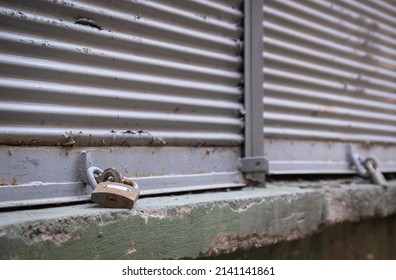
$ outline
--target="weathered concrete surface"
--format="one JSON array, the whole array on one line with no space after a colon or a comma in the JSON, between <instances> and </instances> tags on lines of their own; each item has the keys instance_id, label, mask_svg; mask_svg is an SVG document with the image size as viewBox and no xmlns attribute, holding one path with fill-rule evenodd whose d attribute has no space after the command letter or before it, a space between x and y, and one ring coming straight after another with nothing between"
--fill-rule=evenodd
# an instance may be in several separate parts
<instances>
[{"instance_id":1,"label":"weathered concrete surface","mask_svg":"<svg viewBox=\"0 0 396 280\"><path fill-rule=\"evenodd\" d=\"M396 215L384 218L374 218L354 223L343 223L325 228L317 234L312 235L304 238L290 241L279 242L279 243L247 250L238 250L232 253L209 257L204 259L243 260L283 259L292 260L320 260L339 259L343 260L348 259L369 260L373 259L378 260L396 260Z\"/></svg>"},{"instance_id":2,"label":"weathered concrete surface","mask_svg":"<svg viewBox=\"0 0 396 280\"><path fill-rule=\"evenodd\" d=\"M0 259L162 259L195 258L230 253L240 249L256 248L280 242L300 239L321 231L325 227L344 222L356 222L375 217L385 217L396 213L396 181L391 182L391 187L387 189L375 185L337 182L312 183L308 185L272 185L265 188L247 188L237 191L144 198L139 199L133 210L104 209L92 204L44 209L0 213Z\"/></svg>"}]
</instances>

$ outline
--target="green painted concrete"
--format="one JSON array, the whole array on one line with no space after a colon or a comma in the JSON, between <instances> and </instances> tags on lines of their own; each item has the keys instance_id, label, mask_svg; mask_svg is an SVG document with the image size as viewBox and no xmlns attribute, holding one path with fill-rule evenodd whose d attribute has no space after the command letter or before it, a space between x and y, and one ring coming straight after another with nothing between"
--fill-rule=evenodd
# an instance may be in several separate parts
<instances>
[{"instance_id":1,"label":"green painted concrete","mask_svg":"<svg viewBox=\"0 0 396 280\"><path fill-rule=\"evenodd\" d=\"M0 259L173 259L207 257L267 246L284 241L298 240L319 232L324 228L338 223L355 222L374 217L385 217L396 213L396 183L394 180L388 189L379 186L337 182L329 184L315 183L308 185L273 185L266 188L246 188L234 191L145 198L139 199L133 210L106 209L90 204L0 213Z\"/></svg>"}]
</instances>

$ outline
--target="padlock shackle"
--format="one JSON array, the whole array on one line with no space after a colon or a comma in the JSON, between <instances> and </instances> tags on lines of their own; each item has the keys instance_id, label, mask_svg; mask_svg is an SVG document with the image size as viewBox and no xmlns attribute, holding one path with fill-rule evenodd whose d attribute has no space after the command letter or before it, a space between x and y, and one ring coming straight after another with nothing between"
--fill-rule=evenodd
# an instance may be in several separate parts
<instances>
[{"instance_id":1,"label":"padlock shackle","mask_svg":"<svg viewBox=\"0 0 396 280\"><path fill-rule=\"evenodd\" d=\"M113 182L121 182L123 178L123 176L117 169L113 168L106 168L99 177L99 179L101 182L108 181L111 177Z\"/></svg>"}]
</instances>

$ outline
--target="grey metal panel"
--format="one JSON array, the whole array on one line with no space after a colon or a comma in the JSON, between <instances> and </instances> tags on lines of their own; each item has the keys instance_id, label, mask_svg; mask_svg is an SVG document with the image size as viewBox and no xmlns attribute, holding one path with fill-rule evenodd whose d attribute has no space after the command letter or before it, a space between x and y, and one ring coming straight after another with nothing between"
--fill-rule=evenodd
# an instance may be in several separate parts
<instances>
[{"instance_id":1,"label":"grey metal panel","mask_svg":"<svg viewBox=\"0 0 396 280\"><path fill-rule=\"evenodd\" d=\"M67 148L61 147L18 147L0 146L1 171L0 176L0 207L12 207L36 204L47 204L88 200L92 188L82 183L80 174L85 171L81 154L84 150L91 153L91 164L102 169L113 167L118 169L124 176L132 178L138 183L143 195L207 189L212 188L224 188L239 187L244 185L244 178L238 170L238 164L240 156L240 147L234 147L114 147Z\"/></svg>"},{"instance_id":2,"label":"grey metal panel","mask_svg":"<svg viewBox=\"0 0 396 280\"><path fill-rule=\"evenodd\" d=\"M351 164L349 157L349 144L342 141L329 141L317 139L299 139L295 138L292 140L285 137L284 139L271 139L266 141L267 153L268 158L271 159L269 168L272 174L313 174L317 173L340 174L351 174L355 173L355 169ZM396 159L394 150L390 149L388 145L375 144L371 144L363 142L353 144L354 151L358 152L362 157L366 157L375 155L380 161L380 168L382 172L394 172L396 168Z\"/></svg>"},{"instance_id":3,"label":"grey metal panel","mask_svg":"<svg viewBox=\"0 0 396 280\"><path fill-rule=\"evenodd\" d=\"M161 1L36 1L7 1L1 6L0 112L1 144L17 145L22 144L36 145L67 144L72 137L75 145L118 145L124 141L129 145L148 145L154 137L169 145L219 145L234 146L242 143L241 96L240 82L242 78L241 71L240 39L242 28L237 24L243 15L239 11L233 15L233 20L221 16L226 8L236 10L222 2L212 5L212 12L217 11L220 16L216 19L204 14L205 9L199 14L192 12L187 1L175 2L172 7ZM103 30L75 23L79 18L94 20ZM133 133L122 133L126 131L148 131L150 136ZM206 1L194 3L205 7Z\"/></svg>"},{"instance_id":4,"label":"grey metal panel","mask_svg":"<svg viewBox=\"0 0 396 280\"><path fill-rule=\"evenodd\" d=\"M9 206L79 200L86 198L87 192L76 170L77 158L82 149L94 150L93 154L98 160L95 164L102 168L130 166L134 173L124 174L135 178L140 184L143 194L147 194L198 189L244 186L244 179L237 164L242 153L243 133L242 74L242 1L175 1L160 0L156 1L86 0L77 1L9 0L0 2L0 137L2 170L0 176L0 191L25 200L9 202L2 194L1 206ZM18 194L26 188L25 199ZM41 164L32 166L32 158ZM27 146L26 150L19 150L18 146Z\"/></svg>"},{"instance_id":5,"label":"grey metal panel","mask_svg":"<svg viewBox=\"0 0 396 280\"><path fill-rule=\"evenodd\" d=\"M367 145L371 148L372 155L376 156L380 162L380 168L388 172L396 171L396 44L396 4L388 1L319 1L265 1L263 8L263 26L264 32L263 43L264 79L263 88L264 148L269 161L270 173L276 174L311 173L350 173L354 171L347 161L347 148L350 141L356 148L356 152L367 155Z\"/></svg>"}]
</instances>

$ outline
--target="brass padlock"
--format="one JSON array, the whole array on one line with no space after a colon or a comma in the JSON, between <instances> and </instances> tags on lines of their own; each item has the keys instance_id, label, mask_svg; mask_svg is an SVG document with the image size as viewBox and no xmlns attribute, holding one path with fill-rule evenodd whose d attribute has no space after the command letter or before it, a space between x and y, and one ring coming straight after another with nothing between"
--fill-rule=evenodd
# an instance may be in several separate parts
<instances>
[{"instance_id":1,"label":"brass padlock","mask_svg":"<svg viewBox=\"0 0 396 280\"><path fill-rule=\"evenodd\" d=\"M137 184L133 181L133 186L126 185L126 184L114 182L100 182L94 190L91 195L91 200L105 207L116 208L126 208L131 209L139 197L140 191Z\"/></svg>"}]
</instances>

